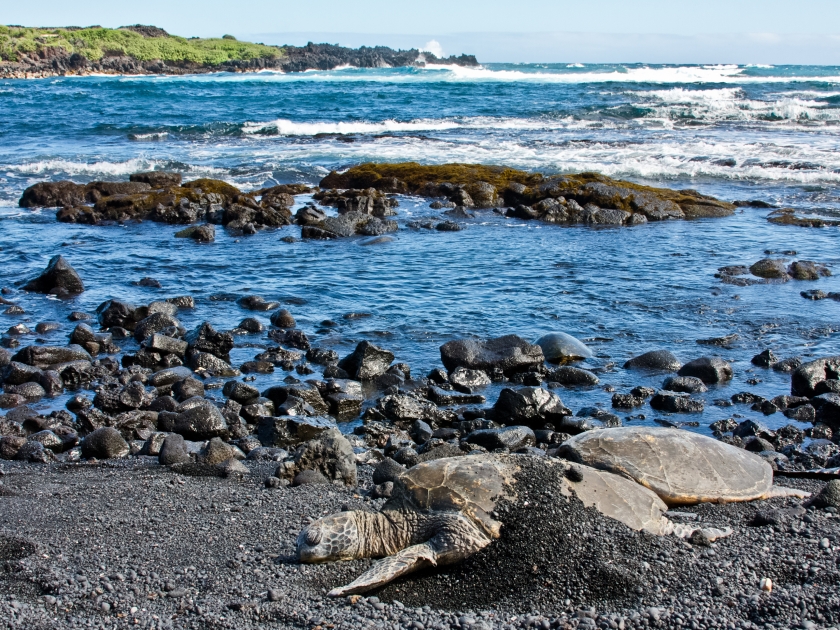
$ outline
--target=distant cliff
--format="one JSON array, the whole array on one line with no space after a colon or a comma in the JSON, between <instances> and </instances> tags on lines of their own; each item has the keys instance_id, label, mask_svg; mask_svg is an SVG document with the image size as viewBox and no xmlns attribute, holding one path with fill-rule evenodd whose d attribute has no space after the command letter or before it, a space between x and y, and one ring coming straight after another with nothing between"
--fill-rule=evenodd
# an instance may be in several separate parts
<instances>
[{"instance_id":1,"label":"distant cliff","mask_svg":"<svg viewBox=\"0 0 840 630\"><path fill-rule=\"evenodd\" d=\"M355 49L326 44L309 44L303 47L287 46L271 46L239 41L228 34L221 38L185 38L171 35L157 27L137 25L114 29L97 27L33 28L0 25L0 78L32 78L67 75L110 74L185 74L219 72L244 72L266 70L297 72L311 69L328 70L343 66L370 68L421 66L429 63L474 66L479 65L474 56L466 55L439 58L430 53L417 50L396 50L386 47L363 47Z\"/></svg>"}]
</instances>

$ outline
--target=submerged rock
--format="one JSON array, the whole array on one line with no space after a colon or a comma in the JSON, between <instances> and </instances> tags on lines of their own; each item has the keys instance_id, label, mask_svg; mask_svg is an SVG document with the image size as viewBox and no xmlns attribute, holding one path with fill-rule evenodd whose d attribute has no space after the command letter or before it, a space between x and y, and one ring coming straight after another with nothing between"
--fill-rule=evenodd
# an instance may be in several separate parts
<instances>
[{"instance_id":1,"label":"submerged rock","mask_svg":"<svg viewBox=\"0 0 840 630\"><path fill-rule=\"evenodd\" d=\"M627 361L623 367L626 369L642 369L656 371L674 372L679 370L683 366L677 357L668 350L654 350L635 357Z\"/></svg>"}]
</instances>

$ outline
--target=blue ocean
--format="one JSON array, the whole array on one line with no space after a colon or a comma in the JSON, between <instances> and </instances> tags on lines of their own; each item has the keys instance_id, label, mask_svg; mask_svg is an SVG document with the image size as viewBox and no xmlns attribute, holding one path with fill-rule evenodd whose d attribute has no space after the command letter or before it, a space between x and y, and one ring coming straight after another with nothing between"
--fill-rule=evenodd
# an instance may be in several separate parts
<instances>
[{"instance_id":1,"label":"blue ocean","mask_svg":"<svg viewBox=\"0 0 840 630\"><path fill-rule=\"evenodd\" d=\"M186 179L212 176L246 190L294 181L315 185L327 173L367 161L465 162L504 165L548 174L590 171L649 185L692 189L726 200L758 200L828 218L840 217L840 67L697 66L492 64L476 68L438 67L184 76L95 76L0 82L0 283L28 313L23 316L0 315L0 331L20 322L64 321L62 330L28 339L67 340L70 310L92 311L110 297L141 303L176 295L194 295L198 308L182 317L187 328L205 320L227 329L251 314L237 306L236 298L255 293L288 307L315 344L346 354L363 338L390 349L420 377L440 365L439 345L455 337L517 334L532 340L548 332L563 331L586 341L597 355L581 365L598 371L602 384L593 389L558 391L567 407L610 406L611 393L640 385L660 386L662 379L620 369L627 358L662 347L686 361L714 352L733 362L733 382L708 391L706 412L669 418L647 409L637 422L697 422L701 431L721 418L761 416L747 407L719 407L712 402L745 390L767 397L790 393L790 374L753 367L749 358L768 347L782 358L840 354L840 305L833 300L811 301L799 295L806 290L840 291L840 230L768 224L769 209L746 207L727 218L652 223L632 228L563 227L480 213L455 234L408 230L410 220L439 214L424 198L400 197L397 218L401 228L390 242L371 245L364 237L326 242L283 242L283 236L301 236L298 226L265 231L249 237L227 235L219 228L215 244L204 246L173 237L176 227L152 223L103 226L57 224L54 211L19 209L16 202L25 188L42 180L125 181L132 172L155 169L180 171ZM816 261L830 267L836 275L811 282L733 286L714 278L719 266L750 264L769 255ZM61 252L83 276L89 290L69 302L13 290ZM244 337L234 352L234 363L250 360L268 340ZM708 348L697 340L739 334L730 348ZM146 275L161 281L162 290L135 285ZM775 427L790 422L777 413L760 421ZM260 386L284 380L285 372L260 377Z\"/></svg>"}]
</instances>

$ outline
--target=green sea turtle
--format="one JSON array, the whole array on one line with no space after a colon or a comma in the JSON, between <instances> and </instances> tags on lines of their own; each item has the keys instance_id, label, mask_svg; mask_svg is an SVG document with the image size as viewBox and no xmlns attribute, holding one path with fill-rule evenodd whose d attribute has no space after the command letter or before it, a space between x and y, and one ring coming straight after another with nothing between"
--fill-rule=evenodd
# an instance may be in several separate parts
<instances>
[{"instance_id":1,"label":"green sea turtle","mask_svg":"<svg viewBox=\"0 0 840 630\"><path fill-rule=\"evenodd\" d=\"M425 567L457 563L485 547L500 536L503 518L497 510L499 501L516 499L516 477L528 455L495 455L483 454L435 460L419 464L400 475L395 481L392 497L380 512L348 511L319 519L305 528L297 539L298 558L301 562L312 563L372 557L383 558L353 582L330 592L331 597L365 592L383 585L398 577ZM544 462L559 469L560 491L564 496L576 495L583 503L635 530L644 530L656 535L675 534L685 538L699 529L710 540L729 535L732 531L674 523L664 516L667 506L653 492L626 478L589 467L547 457ZM574 527L574 523L558 523L557 527Z\"/></svg>"},{"instance_id":2,"label":"green sea turtle","mask_svg":"<svg viewBox=\"0 0 840 630\"><path fill-rule=\"evenodd\" d=\"M655 493L669 506L690 505L705 502L725 503L790 496L804 498L810 493L773 485L773 470L763 458L747 451L706 436L680 429L656 427L622 427L579 434L564 443L559 452L561 457L632 479Z\"/></svg>"}]
</instances>

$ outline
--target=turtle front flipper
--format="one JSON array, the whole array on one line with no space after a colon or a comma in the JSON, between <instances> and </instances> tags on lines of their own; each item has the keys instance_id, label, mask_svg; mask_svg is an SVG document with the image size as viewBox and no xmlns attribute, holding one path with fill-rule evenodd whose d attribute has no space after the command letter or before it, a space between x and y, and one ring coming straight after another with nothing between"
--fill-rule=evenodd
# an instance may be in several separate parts
<instances>
[{"instance_id":1,"label":"turtle front flipper","mask_svg":"<svg viewBox=\"0 0 840 630\"><path fill-rule=\"evenodd\" d=\"M730 528L719 528L697 524L684 524L671 522L672 529L670 533L680 538L686 539L690 539L695 535L701 535L710 542L730 536L734 531Z\"/></svg>"},{"instance_id":2,"label":"turtle front flipper","mask_svg":"<svg viewBox=\"0 0 840 630\"><path fill-rule=\"evenodd\" d=\"M436 534L427 542L410 546L393 555L375 562L371 568L350 584L331 590L328 596L337 597L366 592L379 587L399 577L430 566L449 565L462 561L490 544L491 539L468 518L456 512L437 515Z\"/></svg>"},{"instance_id":3,"label":"turtle front flipper","mask_svg":"<svg viewBox=\"0 0 840 630\"><path fill-rule=\"evenodd\" d=\"M438 561L437 554L431 542L414 545L400 551L395 555L376 561L370 569L348 585L331 590L328 595L332 597L338 597L367 592L383 585L403 575L431 566L437 566Z\"/></svg>"}]
</instances>

